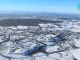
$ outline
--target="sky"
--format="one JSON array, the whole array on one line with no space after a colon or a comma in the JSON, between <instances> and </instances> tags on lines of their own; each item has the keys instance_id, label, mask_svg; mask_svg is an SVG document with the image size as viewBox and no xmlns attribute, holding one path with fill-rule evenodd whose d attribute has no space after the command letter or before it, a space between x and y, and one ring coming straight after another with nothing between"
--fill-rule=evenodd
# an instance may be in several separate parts
<instances>
[{"instance_id":1,"label":"sky","mask_svg":"<svg viewBox=\"0 0 80 60\"><path fill-rule=\"evenodd\" d=\"M78 14L76 13L80 14L80 10L77 9L78 3L80 3L80 0L0 0L0 12L21 12L19 11L26 12L44 12L57 13L75 13Z\"/></svg>"}]
</instances>

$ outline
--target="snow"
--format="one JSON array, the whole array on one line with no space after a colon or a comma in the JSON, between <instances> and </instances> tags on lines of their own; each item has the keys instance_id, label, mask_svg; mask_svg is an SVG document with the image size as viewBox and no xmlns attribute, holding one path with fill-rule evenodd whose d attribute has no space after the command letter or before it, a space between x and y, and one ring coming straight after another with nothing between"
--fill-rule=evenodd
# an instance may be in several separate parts
<instances>
[{"instance_id":1,"label":"snow","mask_svg":"<svg viewBox=\"0 0 80 60\"><path fill-rule=\"evenodd\" d=\"M28 27L26 26L17 26L18 29L28 29Z\"/></svg>"},{"instance_id":2,"label":"snow","mask_svg":"<svg viewBox=\"0 0 80 60\"><path fill-rule=\"evenodd\" d=\"M52 42L44 42L48 47L53 46L54 43Z\"/></svg>"},{"instance_id":3,"label":"snow","mask_svg":"<svg viewBox=\"0 0 80 60\"><path fill-rule=\"evenodd\" d=\"M7 27L9 26L5 27L1 27L0 25L1 32L0 33L1 34L0 39L0 43L5 41L6 40L10 37L10 41L8 41L4 43L3 42L0 46L0 53L1 53L6 56L13 57L16 59L10 59L12 60L22 60L20 59L27 60L33 60L31 59L36 60L74 60L73 57L73 55L76 59L80 60L80 48L79 50L80 46L80 41L79 35L78 37L79 39L77 39L77 36L76 38L77 35L72 37L71 35L70 37L68 34L67 39L68 37L68 35L69 37L69 38L73 38L73 40L69 41L64 41L64 43L60 41L58 35L61 32L66 29L71 31L74 32L80 32L80 26L76 23L77 24L73 24L72 22L64 22L66 23L62 23L62 25L60 27L51 23L43 24L39 24L39 26L13 26L9 27L11 26ZM76 46L73 48L78 47L78 49L73 49L73 50L69 48L72 47L72 43L74 45ZM71 50L67 51L68 50L60 52L62 49L63 51L65 47L67 47ZM5 60L10 60L7 58L5 58L0 56L0 59ZM31 54L35 51L37 53L33 54ZM40 47L43 50L39 51ZM55 52L58 51L58 53L52 53ZM36 30L37 32L35 35ZM59 43L58 41L59 41L61 42ZM64 44L59 44L61 43L62 43ZM42 28L41 30L39 29ZM33 31L34 28L34 33ZM59 29L59 33L58 31ZM50 33L47 33L48 32ZM6 36L3 36L4 35ZM73 43L74 41L74 44ZM34 58L36 59L33 59Z\"/></svg>"},{"instance_id":4,"label":"snow","mask_svg":"<svg viewBox=\"0 0 80 60\"><path fill-rule=\"evenodd\" d=\"M40 34L42 35L38 36L37 40L40 41L50 41L51 38L57 36L52 34L48 34L44 35L46 34Z\"/></svg>"},{"instance_id":5,"label":"snow","mask_svg":"<svg viewBox=\"0 0 80 60\"><path fill-rule=\"evenodd\" d=\"M48 47L46 48L46 52L50 52L59 51L59 46L53 46L55 47L51 46L53 47Z\"/></svg>"},{"instance_id":6,"label":"snow","mask_svg":"<svg viewBox=\"0 0 80 60\"><path fill-rule=\"evenodd\" d=\"M73 54L74 58L77 58L75 59L80 60L80 49L74 49L76 50L71 50L69 51Z\"/></svg>"},{"instance_id":7,"label":"snow","mask_svg":"<svg viewBox=\"0 0 80 60\"><path fill-rule=\"evenodd\" d=\"M74 24L72 29L69 29L74 32L80 32L80 26L76 25L75 26Z\"/></svg>"},{"instance_id":8,"label":"snow","mask_svg":"<svg viewBox=\"0 0 80 60\"><path fill-rule=\"evenodd\" d=\"M55 24L48 23L46 24L39 24L40 27L53 27L54 25Z\"/></svg>"},{"instance_id":9,"label":"snow","mask_svg":"<svg viewBox=\"0 0 80 60\"><path fill-rule=\"evenodd\" d=\"M4 40L4 36L1 37L0 35L0 42L3 42Z\"/></svg>"},{"instance_id":10,"label":"snow","mask_svg":"<svg viewBox=\"0 0 80 60\"><path fill-rule=\"evenodd\" d=\"M41 56L45 56L45 54L40 52L38 53L33 55L34 57Z\"/></svg>"},{"instance_id":11,"label":"snow","mask_svg":"<svg viewBox=\"0 0 80 60\"><path fill-rule=\"evenodd\" d=\"M0 59L3 60L7 60L9 59L1 56L0 55Z\"/></svg>"},{"instance_id":12,"label":"snow","mask_svg":"<svg viewBox=\"0 0 80 60\"><path fill-rule=\"evenodd\" d=\"M10 26L7 28L15 30L18 28L14 26Z\"/></svg>"},{"instance_id":13,"label":"snow","mask_svg":"<svg viewBox=\"0 0 80 60\"><path fill-rule=\"evenodd\" d=\"M49 54L49 56L47 56L44 54L40 55L41 53L39 55L39 53L35 55L35 60L74 60L73 57L73 56L70 52L66 51L65 52L61 52L57 53Z\"/></svg>"},{"instance_id":14,"label":"snow","mask_svg":"<svg viewBox=\"0 0 80 60\"><path fill-rule=\"evenodd\" d=\"M14 53L23 53L24 52L23 49L17 49L17 51L16 49Z\"/></svg>"},{"instance_id":15,"label":"snow","mask_svg":"<svg viewBox=\"0 0 80 60\"><path fill-rule=\"evenodd\" d=\"M47 34L46 37L51 38L51 37L55 37L56 35L51 34Z\"/></svg>"},{"instance_id":16,"label":"snow","mask_svg":"<svg viewBox=\"0 0 80 60\"><path fill-rule=\"evenodd\" d=\"M54 28L54 27L57 28L57 26L53 24L49 23L45 24L39 24L40 27L42 27L42 31L55 31Z\"/></svg>"},{"instance_id":17,"label":"snow","mask_svg":"<svg viewBox=\"0 0 80 60\"><path fill-rule=\"evenodd\" d=\"M40 57L35 57L35 60L53 60L53 58L47 58L49 57L44 58ZM54 60L56 60L55 58Z\"/></svg>"},{"instance_id":18,"label":"snow","mask_svg":"<svg viewBox=\"0 0 80 60\"><path fill-rule=\"evenodd\" d=\"M80 39L78 42L76 39L76 43L75 46L80 48Z\"/></svg>"}]
</instances>

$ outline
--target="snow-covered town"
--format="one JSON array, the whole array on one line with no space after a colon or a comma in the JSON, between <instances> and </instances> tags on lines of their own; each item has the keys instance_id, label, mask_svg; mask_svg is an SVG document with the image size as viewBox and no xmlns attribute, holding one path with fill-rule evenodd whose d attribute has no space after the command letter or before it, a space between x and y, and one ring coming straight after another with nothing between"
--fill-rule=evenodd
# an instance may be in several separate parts
<instances>
[{"instance_id":1,"label":"snow-covered town","mask_svg":"<svg viewBox=\"0 0 80 60\"><path fill-rule=\"evenodd\" d=\"M21 26L23 25L15 26L0 26L0 59L3 60L80 60L80 56L79 58L80 54L80 21L64 21L63 23L59 23L55 24L51 23L41 23L37 25L39 26Z\"/></svg>"}]
</instances>

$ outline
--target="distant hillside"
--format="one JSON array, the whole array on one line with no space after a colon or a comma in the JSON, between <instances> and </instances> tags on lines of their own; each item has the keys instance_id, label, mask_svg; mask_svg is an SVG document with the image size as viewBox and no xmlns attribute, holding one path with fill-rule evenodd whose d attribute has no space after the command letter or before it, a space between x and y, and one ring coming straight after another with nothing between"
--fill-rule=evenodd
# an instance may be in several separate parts
<instances>
[{"instance_id":1,"label":"distant hillside","mask_svg":"<svg viewBox=\"0 0 80 60\"><path fill-rule=\"evenodd\" d=\"M39 23L62 23L62 21L50 21L38 19L8 19L4 20L0 20L0 26L16 26L20 25L33 26L38 26Z\"/></svg>"}]
</instances>

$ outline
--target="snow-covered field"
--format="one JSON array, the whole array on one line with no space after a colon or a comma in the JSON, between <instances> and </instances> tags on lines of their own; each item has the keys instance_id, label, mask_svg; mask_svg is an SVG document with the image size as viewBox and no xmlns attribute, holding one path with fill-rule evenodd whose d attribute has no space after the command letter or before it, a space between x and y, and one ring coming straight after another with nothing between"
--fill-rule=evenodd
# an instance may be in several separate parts
<instances>
[{"instance_id":1,"label":"snow-covered field","mask_svg":"<svg viewBox=\"0 0 80 60\"><path fill-rule=\"evenodd\" d=\"M75 22L67 22L67 21L62 23L56 24L49 23L45 24L39 24L39 26L5 26L7 27L0 26L0 60L80 60L80 56L79 58L80 54L80 26L78 21L74 23Z\"/></svg>"}]
</instances>

